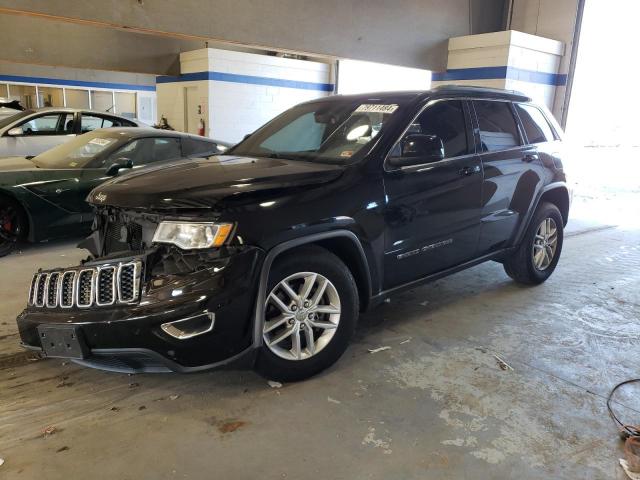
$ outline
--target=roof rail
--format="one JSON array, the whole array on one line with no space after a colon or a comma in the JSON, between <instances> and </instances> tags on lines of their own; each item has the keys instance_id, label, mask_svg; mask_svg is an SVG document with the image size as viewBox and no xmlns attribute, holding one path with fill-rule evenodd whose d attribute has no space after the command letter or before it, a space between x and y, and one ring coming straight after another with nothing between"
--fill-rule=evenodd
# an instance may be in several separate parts
<instances>
[{"instance_id":1,"label":"roof rail","mask_svg":"<svg viewBox=\"0 0 640 480\"><path fill-rule=\"evenodd\" d=\"M439 85L431 89L435 91L444 90L471 91L504 94L508 94L520 96L529 98L530 97L521 91L479 86L473 86L450 84L446 84L444 85Z\"/></svg>"}]
</instances>

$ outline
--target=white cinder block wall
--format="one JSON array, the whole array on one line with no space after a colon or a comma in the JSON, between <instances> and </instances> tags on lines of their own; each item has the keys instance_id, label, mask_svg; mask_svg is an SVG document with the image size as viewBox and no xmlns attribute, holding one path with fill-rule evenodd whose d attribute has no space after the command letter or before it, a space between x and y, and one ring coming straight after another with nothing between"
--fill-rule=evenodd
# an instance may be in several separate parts
<instances>
[{"instance_id":1,"label":"white cinder block wall","mask_svg":"<svg viewBox=\"0 0 640 480\"><path fill-rule=\"evenodd\" d=\"M157 86L158 100L158 114L165 116L173 127L179 130L184 130L184 87L197 85L202 110L201 114L206 126L207 136L235 143L280 113L298 103L326 96L332 93L334 83L332 65L323 63L256 54L215 49L203 49L180 54L181 75L177 77L159 77Z\"/></svg>"},{"instance_id":2,"label":"white cinder block wall","mask_svg":"<svg viewBox=\"0 0 640 480\"><path fill-rule=\"evenodd\" d=\"M434 86L451 83L509 89L521 91L552 110L557 89L565 80L564 76L558 74L560 63L564 50L564 44L558 41L514 31L506 31L452 38L449 42L447 72L434 75L433 82Z\"/></svg>"}]
</instances>

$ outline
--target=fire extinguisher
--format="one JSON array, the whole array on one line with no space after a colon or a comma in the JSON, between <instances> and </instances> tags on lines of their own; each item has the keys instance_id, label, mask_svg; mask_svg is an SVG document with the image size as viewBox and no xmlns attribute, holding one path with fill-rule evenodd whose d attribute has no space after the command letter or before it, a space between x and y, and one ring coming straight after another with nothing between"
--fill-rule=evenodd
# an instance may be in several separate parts
<instances>
[{"instance_id":1,"label":"fire extinguisher","mask_svg":"<svg viewBox=\"0 0 640 480\"><path fill-rule=\"evenodd\" d=\"M205 123L203 119L202 118L199 120L198 135L203 136L205 136Z\"/></svg>"}]
</instances>

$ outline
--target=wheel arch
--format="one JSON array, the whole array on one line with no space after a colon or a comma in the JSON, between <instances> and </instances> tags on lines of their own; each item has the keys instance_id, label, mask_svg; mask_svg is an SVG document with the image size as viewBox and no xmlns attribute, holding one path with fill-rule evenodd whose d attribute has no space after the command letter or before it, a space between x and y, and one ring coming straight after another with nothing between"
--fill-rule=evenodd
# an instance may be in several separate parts
<instances>
[{"instance_id":1,"label":"wheel arch","mask_svg":"<svg viewBox=\"0 0 640 480\"><path fill-rule=\"evenodd\" d=\"M561 213L563 220L563 225L567 226L570 204L571 203L569 189L565 182L557 182L548 185L541 190L538 195L536 200L528 211L526 221L523 221L519 229L514 242L511 244L515 246L520 244L528 228L539 205L543 202L549 202L557 206Z\"/></svg>"},{"instance_id":2,"label":"wheel arch","mask_svg":"<svg viewBox=\"0 0 640 480\"><path fill-rule=\"evenodd\" d=\"M26 221L25 223L26 229L22 238L30 240L33 238L33 234L34 230L33 221L28 209L26 207L18 198L5 190L0 189L0 200L7 200L16 203L20 209L20 210Z\"/></svg>"},{"instance_id":3,"label":"wheel arch","mask_svg":"<svg viewBox=\"0 0 640 480\"><path fill-rule=\"evenodd\" d=\"M286 252L301 246L317 245L324 248L339 257L351 271L355 279L360 299L360 311L365 310L371 297L371 276L365 253L360 241L354 233L348 230L335 230L302 237L287 241L277 245L268 251L262 265L259 280L258 292L256 298L254 321L253 346L257 349L262 343L262 329L264 321L264 309L260 307L265 303L268 278L272 266L277 257Z\"/></svg>"},{"instance_id":4,"label":"wheel arch","mask_svg":"<svg viewBox=\"0 0 640 480\"><path fill-rule=\"evenodd\" d=\"M561 213L563 220L563 226L566 226L568 222L568 217L570 204L570 200L568 188L565 186L557 186L555 187L544 191L541 196L536 207L543 202L549 202L557 206Z\"/></svg>"}]
</instances>

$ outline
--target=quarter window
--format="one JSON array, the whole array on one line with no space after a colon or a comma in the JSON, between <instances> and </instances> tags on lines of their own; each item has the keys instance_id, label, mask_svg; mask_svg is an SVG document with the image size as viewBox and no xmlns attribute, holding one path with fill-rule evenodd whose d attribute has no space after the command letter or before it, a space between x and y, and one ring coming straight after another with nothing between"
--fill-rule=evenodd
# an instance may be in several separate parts
<instances>
[{"instance_id":1,"label":"quarter window","mask_svg":"<svg viewBox=\"0 0 640 480\"><path fill-rule=\"evenodd\" d=\"M480 132L481 148L483 152L497 151L512 148L520 145L518 129L516 122L511 109L510 103L501 101L486 101L478 100L473 102L475 107Z\"/></svg>"},{"instance_id":2,"label":"quarter window","mask_svg":"<svg viewBox=\"0 0 640 480\"><path fill-rule=\"evenodd\" d=\"M555 140L554 133L545 117L539 109L530 105L526 105L516 104L516 108L528 140L529 144L536 144Z\"/></svg>"}]
</instances>

